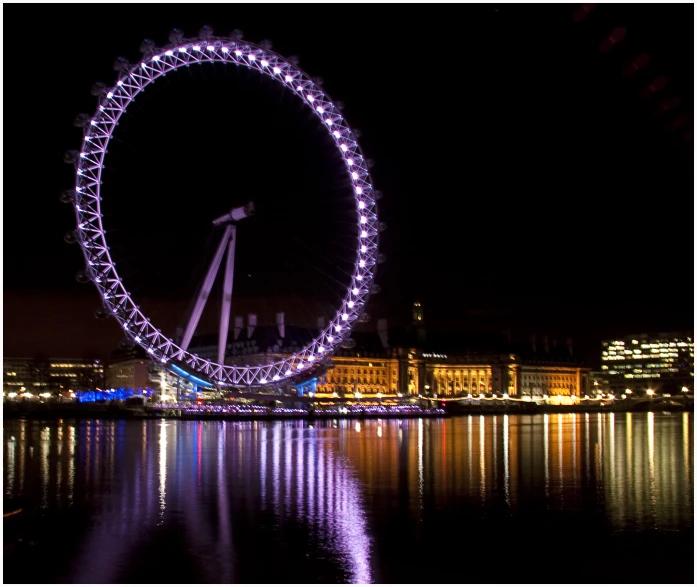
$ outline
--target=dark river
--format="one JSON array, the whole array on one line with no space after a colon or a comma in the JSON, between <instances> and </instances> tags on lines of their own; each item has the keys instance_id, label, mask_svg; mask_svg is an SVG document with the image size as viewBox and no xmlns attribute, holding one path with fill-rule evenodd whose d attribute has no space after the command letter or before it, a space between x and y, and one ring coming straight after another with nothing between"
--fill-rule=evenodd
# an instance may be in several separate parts
<instances>
[{"instance_id":1,"label":"dark river","mask_svg":"<svg viewBox=\"0 0 697 587\"><path fill-rule=\"evenodd\" d=\"M475 416L435 419L305 422L67 421L3 421L4 497L21 498L31 511L4 519L4 583L694 583L693 466L693 413L592 414Z\"/></svg>"}]
</instances>

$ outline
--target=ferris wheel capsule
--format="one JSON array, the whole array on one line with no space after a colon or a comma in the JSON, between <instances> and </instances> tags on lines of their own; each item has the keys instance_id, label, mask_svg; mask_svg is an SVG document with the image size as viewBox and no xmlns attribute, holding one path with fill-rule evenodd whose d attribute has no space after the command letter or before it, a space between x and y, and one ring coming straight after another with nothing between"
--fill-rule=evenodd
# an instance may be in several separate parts
<instances>
[{"instance_id":1,"label":"ferris wheel capsule","mask_svg":"<svg viewBox=\"0 0 697 587\"><path fill-rule=\"evenodd\" d=\"M386 262L386 255L382 254L384 253L379 253L377 256L377 263L380 264Z\"/></svg>"},{"instance_id":2,"label":"ferris wheel capsule","mask_svg":"<svg viewBox=\"0 0 697 587\"><path fill-rule=\"evenodd\" d=\"M74 189L66 189L61 193L60 198L61 203L73 203L76 198L76 193Z\"/></svg>"},{"instance_id":3,"label":"ferris wheel capsule","mask_svg":"<svg viewBox=\"0 0 697 587\"><path fill-rule=\"evenodd\" d=\"M73 244L79 241L79 234L76 230L72 230L72 231L67 232L64 237L65 242L69 244Z\"/></svg>"},{"instance_id":4,"label":"ferris wheel capsule","mask_svg":"<svg viewBox=\"0 0 697 587\"><path fill-rule=\"evenodd\" d=\"M75 127L83 128L89 125L91 119L89 115L82 113L76 116L73 123Z\"/></svg>"},{"instance_id":5,"label":"ferris wheel capsule","mask_svg":"<svg viewBox=\"0 0 697 587\"><path fill-rule=\"evenodd\" d=\"M287 58L287 60L288 62L297 67L298 66L300 61L299 57L295 55L292 55Z\"/></svg>"},{"instance_id":6,"label":"ferris wheel capsule","mask_svg":"<svg viewBox=\"0 0 697 587\"><path fill-rule=\"evenodd\" d=\"M387 223L382 221L378 223L378 228L379 232L385 232L383 231L387 230Z\"/></svg>"},{"instance_id":7,"label":"ferris wheel capsule","mask_svg":"<svg viewBox=\"0 0 697 587\"><path fill-rule=\"evenodd\" d=\"M151 53L155 51L155 43L153 40L145 38L141 43L139 48L140 52L146 55Z\"/></svg>"},{"instance_id":8,"label":"ferris wheel capsule","mask_svg":"<svg viewBox=\"0 0 697 587\"><path fill-rule=\"evenodd\" d=\"M235 41L241 41L243 38L243 32L239 29L234 29L231 34L230 38Z\"/></svg>"},{"instance_id":9,"label":"ferris wheel capsule","mask_svg":"<svg viewBox=\"0 0 697 587\"><path fill-rule=\"evenodd\" d=\"M80 283L87 283L92 280L90 273L85 270L81 270L77 272L76 276L76 280Z\"/></svg>"},{"instance_id":10,"label":"ferris wheel capsule","mask_svg":"<svg viewBox=\"0 0 697 587\"><path fill-rule=\"evenodd\" d=\"M267 39L260 41L259 45L263 50L269 51L271 50L273 45L271 41Z\"/></svg>"},{"instance_id":11,"label":"ferris wheel capsule","mask_svg":"<svg viewBox=\"0 0 697 587\"><path fill-rule=\"evenodd\" d=\"M65 163L70 164L75 164L79 159L79 154L77 150L68 150L64 155L63 160Z\"/></svg>"},{"instance_id":12,"label":"ferris wheel capsule","mask_svg":"<svg viewBox=\"0 0 697 587\"><path fill-rule=\"evenodd\" d=\"M183 31L177 28L173 28L170 32L168 37L171 44L179 44L182 40L184 36L184 35Z\"/></svg>"},{"instance_id":13,"label":"ferris wheel capsule","mask_svg":"<svg viewBox=\"0 0 697 587\"><path fill-rule=\"evenodd\" d=\"M202 39L206 39L206 40L210 39L213 35L213 28L207 25L203 25L199 31L199 35Z\"/></svg>"},{"instance_id":14,"label":"ferris wheel capsule","mask_svg":"<svg viewBox=\"0 0 697 587\"><path fill-rule=\"evenodd\" d=\"M383 192L380 190L374 190L374 197L376 201L382 199L383 195Z\"/></svg>"},{"instance_id":15,"label":"ferris wheel capsule","mask_svg":"<svg viewBox=\"0 0 697 587\"><path fill-rule=\"evenodd\" d=\"M93 96L100 97L107 93L107 87L105 83L101 82L95 82L92 86L90 92Z\"/></svg>"},{"instance_id":16,"label":"ferris wheel capsule","mask_svg":"<svg viewBox=\"0 0 697 587\"><path fill-rule=\"evenodd\" d=\"M95 310L94 314L96 318L102 320L107 318L110 316L110 312L103 306L101 306Z\"/></svg>"},{"instance_id":17,"label":"ferris wheel capsule","mask_svg":"<svg viewBox=\"0 0 697 587\"><path fill-rule=\"evenodd\" d=\"M119 347L123 350L129 351L135 348L136 344L134 340L130 337L124 337L121 341Z\"/></svg>"},{"instance_id":18,"label":"ferris wheel capsule","mask_svg":"<svg viewBox=\"0 0 697 587\"><path fill-rule=\"evenodd\" d=\"M128 61L125 57L116 57L118 58L114 61L113 68L114 70L120 72L126 71L130 65Z\"/></svg>"},{"instance_id":19,"label":"ferris wheel capsule","mask_svg":"<svg viewBox=\"0 0 697 587\"><path fill-rule=\"evenodd\" d=\"M370 293L372 294L376 294L381 292L381 286L377 284L372 284L370 288Z\"/></svg>"}]
</instances>

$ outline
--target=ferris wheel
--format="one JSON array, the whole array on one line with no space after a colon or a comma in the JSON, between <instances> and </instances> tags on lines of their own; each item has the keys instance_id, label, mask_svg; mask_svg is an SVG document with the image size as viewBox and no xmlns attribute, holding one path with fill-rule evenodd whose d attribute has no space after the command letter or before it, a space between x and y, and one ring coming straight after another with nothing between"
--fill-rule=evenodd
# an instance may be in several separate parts
<instances>
[{"instance_id":1,"label":"ferris wheel","mask_svg":"<svg viewBox=\"0 0 697 587\"><path fill-rule=\"evenodd\" d=\"M141 45L142 59L133 65L121 57L113 63L119 77L113 87L99 82L91 90L98 99L98 106L93 115L79 114L74 123L85 130L81 149L68 151L63 159L76 168L75 186L63 192L61 200L74 206L78 228L68 234L68 239L80 245L87 266L77 276L78 281L94 283L104 304L98 312L101 317L111 316L116 319L128 338L141 347L156 361L164 365L184 366L222 385L257 387L282 383L306 375L348 341L355 324L367 318L363 311L370 295L381 289L373 282L377 263L385 259L378 251L379 235L386 227L378 218L376 201L381 195L373 186L369 170L370 162L363 157L356 135L342 116L339 107L314 80L298 67L295 58L287 59L272 51L269 42L249 43L238 30L226 37L214 36L211 27L203 27L196 38L186 38L178 28L171 31L168 45L159 47L147 40ZM119 276L108 245L103 224L101 187L107 149L119 120L134 99L158 78L182 67L213 62L221 62L248 68L272 79L305 103L328 134L343 163L350 182L355 210L351 222L355 223L357 238L350 244L355 253L351 275L341 299L324 327L303 347L290 355L250 366L224 363L228 334L238 224L254 214L254 202L247 202L210 221L225 230L204 278L182 336L175 338L167 336L141 311ZM219 323L217 361L201 357L188 349L225 254L223 294Z\"/></svg>"}]
</instances>

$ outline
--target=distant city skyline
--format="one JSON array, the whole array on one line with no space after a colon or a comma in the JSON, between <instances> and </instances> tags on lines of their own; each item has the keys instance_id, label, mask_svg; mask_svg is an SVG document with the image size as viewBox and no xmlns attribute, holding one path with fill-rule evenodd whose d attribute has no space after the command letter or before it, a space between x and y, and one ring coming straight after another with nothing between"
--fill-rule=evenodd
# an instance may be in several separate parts
<instances>
[{"instance_id":1,"label":"distant city skyline","mask_svg":"<svg viewBox=\"0 0 697 587\"><path fill-rule=\"evenodd\" d=\"M341 14L330 31L312 27L312 6L276 7L270 20L263 6L172 7L166 22L141 14L134 23L131 6L102 18L97 7L87 11L79 6L44 7L46 18L36 22L27 8L17 4L6 9L43 41L24 48L28 62L8 61L7 72L21 90L6 95L8 109L24 123L8 130L4 286L4 355L109 353L123 338L115 323L93 318L100 301L93 287L76 283L73 275L85 264L78 249L62 241L75 222L71 209L57 202L61 191L72 184L71 168L61 162L63 151L79 147L80 131L71 125L76 114L96 108L89 89L94 81L113 81L112 61L122 53L134 61L145 36L162 44L173 25L193 36L204 23L223 34L240 27L253 42L270 37L281 54L300 54L300 67L324 78L328 93L345 103L346 119L363 133L360 143L375 162L374 181L382 192L379 217L389 225L380 245L387 259L376 280L383 290L366 307L373 320L385 317L393 324L408 323L411 302L420 299L429 331L550 336L558 341L573 337L578 354L593 368L600 364L600 341L629 333L692 329L694 324L693 183L691 125L683 120L693 101L690 35L680 31L692 23L690 6L599 5L579 21L576 6L501 6L403 7L404 26L396 30L384 10L365 20L362 6ZM239 82L247 115L208 107L186 108L166 98L167 86L158 87L125 118L106 181L114 198L105 202L105 221L133 292L164 326L179 323L204 260L209 219L230 195L251 194L264 206L255 227L266 227L249 251L242 250L237 289L250 295L304 295L325 268L322 252L341 261L341 238L328 242L340 224L326 225L321 247L310 246L314 221L340 222L341 185L322 157L322 144L292 101L272 92L279 111L263 121L254 107L255 85ZM229 162L240 155L230 137L245 137L260 162L240 172ZM280 252L297 258L307 250L309 272L270 263ZM295 116L299 124L275 144L274 128ZM45 60L42 46L61 45L60 64ZM165 146L156 139L174 125L181 141ZM191 103L196 95L184 78L173 83ZM299 144L306 148L282 161L275 151ZM228 91L223 73L206 87L214 92ZM146 173L146 165L159 169L168 160L175 162L167 174ZM283 218L294 223L296 241L283 234ZM608 49L606 40L618 26L626 32ZM36 75L54 92L34 91ZM7 42L21 42L18 29L6 31ZM161 118L150 116L149 104L161 109ZM63 24L55 29L51 15L60 13ZM316 152L318 158L304 163L304 154ZM311 315L323 299L304 309ZM206 200L198 190L219 197Z\"/></svg>"}]
</instances>

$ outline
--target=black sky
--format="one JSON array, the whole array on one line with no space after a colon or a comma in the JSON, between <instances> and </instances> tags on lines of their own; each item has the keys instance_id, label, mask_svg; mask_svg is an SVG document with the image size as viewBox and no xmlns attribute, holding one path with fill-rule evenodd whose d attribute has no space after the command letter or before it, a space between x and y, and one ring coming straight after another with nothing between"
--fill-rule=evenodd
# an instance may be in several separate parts
<instances>
[{"instance_id":1,"label":"black sky","mask_svg":"<svg viewBox=\"0 0 697 587\"><path fill-rule=\"evenodd\" d=\"M346 104L344 114L351 127L362 129L361 146L374 161L373 182L385 195L379 213L389 226L380 243L389 260L377 273L383 292L371 300L368 312L398 323L416 297L425 304L427 325L435 331L539 333L561 338L572 336L587 362L596 364L600 338L639 331L692 328L694 291L692 106L693 102L693 5L597 5L582 22L573 22L579 5L110 5L69 5L4 5L5 82L4 225L4 354L74 353L117 346L120 335L113 324L94 329L97 294L73 278L83 264L79 250L64 243L63 234L74 226L73 210L58 202L59 193L72 184L71 169L60 160L67 149L80 147L80 131L71 125L76 113L93 113L96 103L89 91L93 81L114 82L113 60L121 54L135 62L141 40L147 37L162 45L175 25L193 37L204 23L222 35L240 27L251 42L269 38L280 55L299 55L301 69L323 78L326 93ZM347 186L319 128L299 104L267 81L218 68L213 72L196 70L153 85L130 109L109 152L104 211L112 245L135 295L157 300L185 297L205 267L201 256L210 249L208 219L229 205L227 193L250 195L264 210L244 238L261 254L240 255L235 288L244 294L305 292L314 275L302 271L305 262L332 284L346 259L341 249L351 230L341 225ZM643 52L651 56L649 65L630 78L621 72ZM606 54L598 49L603 40L621 26L627 35ZM642 90L662 75L669 80L664 90L642 100ZM661 113L660 106L675 96L682 101L677 109ZM90 339L64 336L67 322ZM279 251L287 253L281 266L272 263ZM154 301L152 313L166 314ZM326 221L313 233L318 216Z\"/></svg>"}]
</instances>

